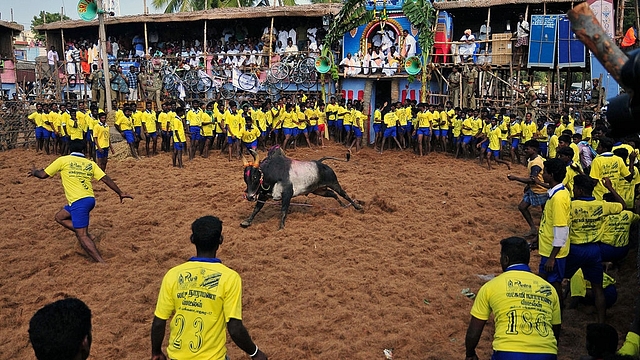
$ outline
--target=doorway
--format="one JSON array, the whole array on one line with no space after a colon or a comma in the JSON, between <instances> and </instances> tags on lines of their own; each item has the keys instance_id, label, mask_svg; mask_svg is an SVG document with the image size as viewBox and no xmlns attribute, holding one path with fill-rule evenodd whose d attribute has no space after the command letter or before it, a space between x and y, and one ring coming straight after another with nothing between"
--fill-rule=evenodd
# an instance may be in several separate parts
<instances>
[{"instance_id":1,"label":"doorway","mask_svg":"<svg viewBox=\"0 0 640 360\"><path fill-rule=\"evenodd\" d=\"M375 102L381 104L385 102L391 103L392 99L391 98L391 80L389 79L384 80L380 79L375 82ZM374 106L376 104L371 104Z\"/></svg>"}]
</instances>

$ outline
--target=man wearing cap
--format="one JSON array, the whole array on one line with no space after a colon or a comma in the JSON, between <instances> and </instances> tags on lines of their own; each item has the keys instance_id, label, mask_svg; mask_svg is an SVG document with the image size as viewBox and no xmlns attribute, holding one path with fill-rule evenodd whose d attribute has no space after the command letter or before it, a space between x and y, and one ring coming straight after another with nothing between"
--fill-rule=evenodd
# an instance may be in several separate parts
<instances>
[{"instance_id":1,"label":"man wearing cap","mask_svg":"<svg viewBox=\"0 0 640 360\"><path fill-rule=\"evenodd\" d=\"M459 67L454 65L452 72L449 74L448 78L449 96L449 100L453 102L454 106L460 106L460 91L461 75L459 72Z\"/></svg>"},{"instance_id":2,"label":"man wearing cap","mask_svg":"<svg viewBox=\"0 0 640 360\"><path fill-rule=\"evenodd\" d=\"M464 79L463 100L464 107L474 109L476 108L476 100L474 96L475 91L476 81L478 77L478 72L474 65L473 67L472 59L470 57L467 62L464 66L462 75Z\"/></svg>"}]
</instances>

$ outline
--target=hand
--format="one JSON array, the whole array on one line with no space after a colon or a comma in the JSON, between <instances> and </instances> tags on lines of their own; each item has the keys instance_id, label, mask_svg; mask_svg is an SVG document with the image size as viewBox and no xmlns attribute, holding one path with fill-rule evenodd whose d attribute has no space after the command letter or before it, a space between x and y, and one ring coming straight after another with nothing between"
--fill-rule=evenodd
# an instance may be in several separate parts
<instances>
[{"instance_id":1,"label":"hand","mask_svg":"<svg viewBox=\"0 0 640 360\"><path fill-rule=\"evenodd\" d=\"M636 163L635 162L636 157L637 159L637 153L634 151L629 154L629 158L630 164Z\"/></svg>"},{"instance_id":2,"label":"hand","mask_svg":"<svg viewBox=\"0 0 640 360\"><path fill-rule=\"evenodd\" d=\"M509 174L508 173L507 178L511 181L515 180L515 177L513 175Z\"/></svg>"},{"instance_id":3,"label":"hand","mask_svg":"<svg viewBox=\"0 0 640 360\"><path fill-rule=\"evenodd\" d=\"M164 353L159 353L161 354L153 354L151 360L167 360L166 355L165 357Z\"/></svg>"},{"instance_id":4,"label":"hand","mask_svg":"<svg viewBox=\"0 0 640 360\"><path fill-rule=\"evenodd\" d=\"M127 198L133 200L133 197L131 195L125 194L119 194L120 199L121 203L123 203L125 198Z\"/></svg>"},{"instance_id":5,"label":"hand","mask_svg":"<svg viewBox=\"0 0 640 360\"><path fill-rule=\"evenodd\" d=\"M611 191L613 186L612 187L612 183L610 179L611 178L605 177L601 180L605 188Z\"/></svg>"},{"instance_id":6,"label":"hand","mask_svg":"<svg viewBox=\"0 0 640 360\"><path fill-rule=\"evenodd\" d=\"M545 272L548 274L552 272L555 264L555 258L549 258L545 264L544 267Z\"/></svg>"},{"instance_id":7,"label":"hand","mask_svg":"<svg viewBox=\"0 0 640 360\"><path fill-rule=\"evenodd\" d=\"M573 170L578 171L580 170L579 166L577 164L573 163L570 166Z\"/></svg>"}]
</instances>

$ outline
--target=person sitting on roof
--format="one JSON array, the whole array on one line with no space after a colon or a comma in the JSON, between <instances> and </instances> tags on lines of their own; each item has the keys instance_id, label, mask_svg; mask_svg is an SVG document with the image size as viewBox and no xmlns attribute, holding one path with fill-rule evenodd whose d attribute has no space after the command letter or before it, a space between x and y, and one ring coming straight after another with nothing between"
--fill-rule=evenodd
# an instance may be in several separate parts
<instances>
[{"instance_id":1,"label":"person sitting on roof","mask_svg":"<svg viewBox=\"0 0 640 360\"><path fill-rule=\"evenodd\" d=\"M458 50L461 57L461 62L467 62L469 57L473 56L476 48L475 37L472 33L470 29L466 29L463 35L460 40L463 43L458 46Z\"/></svg>"}]
</instances>

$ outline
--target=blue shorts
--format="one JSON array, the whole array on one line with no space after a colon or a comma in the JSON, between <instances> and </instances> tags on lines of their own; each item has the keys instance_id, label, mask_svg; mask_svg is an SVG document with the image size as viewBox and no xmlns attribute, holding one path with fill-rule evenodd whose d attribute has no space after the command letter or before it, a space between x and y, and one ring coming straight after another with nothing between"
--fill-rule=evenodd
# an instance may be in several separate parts
<instances>
[{"instance_id":1,"label":"blue shorts","mask_svg":"<svg viewBox=\"0 0 640 360\"><path fill-rule=\"evenodd\" d=\"M508 143L508 141L506 140L501 140L501 144L502 148L506 148L506 147Z\"/></svg>"},{"instance_id":2,"label":"blue shorts","mask_svg":"<svg viewBox=\"0 0 640 360\"><path fill-rule=\"evenodd\" d=\"M373 125L373 129L375 133L378 133L382 131L382 124L380 123L374 123Z\"/></svg>"},{"instance_id":3,"label":"blue shorts","mask_svg":"<svg viewBox=\"0 0 640 360\"><path fill-rule=\"evenodd\" d=\"M297 128L283 128L283 132L285 136L294 136L298 135L296 133Z\"/></svg>"},{"instance_id":4,"label":"blue shorts","mask_svg":"<svg viewBox=\"0 0 640 360\"><path fill-rule=\"evenodd\" d=\"M135 126L134 129L135 133L139 138L141 135L142 127L140 126Z\"/></svg>"},{"instance_id":5,"label":"blue shorts","mask_svg":"<svg viewBox=\"0 0 640 360\"><path fill-rule=\"evenodd\" d=\"M131 144L135 142L135 137L132 131L130 130L124 130L123 133L123 135L125 139L128 144Z\"/></svg>"},{"instance_id":6,"label":"blue shorts","mask_svg":"<svg viewBox=\"0 0 640 360\"><path fill-rule=\"evenodd\" d=\"M96 152L96 157L101 159L105 159L108 158L109 150L109 148L105 148L103 149L97 149Z\"/></svg>"},{"instance_id":7,"label":"blue shorts","mask_svg":"<svg viewBox=\"0 0 640 360\"><path fill-rule=\"evenodd\" d=\"M70 205L65 205L64 209L71 214L71 219L74 229L80 229L88 227L89 223L89 214L91 210L95 207L95 197L88 197L77 200Z\"/></svg>"},{"instance_id":8,"label":"blue shorts","mask_svg":"<svg viewBox=\"0 0 640 360\"><path fill-rule=\"evenodd\" d=\"M336 121L334 120L328 120L327 124L328 124L329 127L335 127L336 125Z\"/></svg>"},{"instance_id":9,"label":"blue shorts","mask_svg":"<svg viewBox=\"0 0 640 360\"><path fill-rule=\"evenodd\" d=\"M70 137L68 136L63 136L61 139L62 141L66 143L70 142Z\"/></svg>"},{"instance_id":10,"label":"blue shorts","mask_svg":"<svg viewBox=\"0 0 640 360\"><path fill-rule=\"evenodd\" d=\"M319 128L318 125L311 125L308 127L308 131L311 132L319 132Z\"/></svg>"},{"instance_id":11,"label":"blue shorts","mask_svg":"<svg viewBox=\"0 0 640 360\"><path fill-rule=\"evenodd\" d=\"M185 149L185 147L186 143L182 142L174 142L173 145L174 149L178 151L181 151Z\"/></svg>"},{"instance_id":12,"label":"blue shorts","mask_svg":"<svg viewBox=\"0 0 640 360\"><path fill-rule=\"evenodd\" d=\"M170 131L166 131L162 130L161 133L162 137L170 136L171 134L171 132Z\"/></svg>"},{"instance_id":13,"label":"blue shorts","mask_svg":"<svg viewBox=\"0 0 640 360\"><path fill-rule=\"evenodd\" d=\"M410 133L412 132L412 125L413 124L409 123L408 124L404 126L404 128L405 132Z\"/></svg>"},{"instance_id":14,"label":"blue shorts","mask_svg":"<svg viewBox=\"0 0 640 360\"><path fill-rule=\"evenodd\" d=\"M258 142L257 140L252 141L254 142L249 143L243 142L243 144L249 151L249 149L253 149L257 148Z\"/></svg>"},{"instance_id":15,"label":"blue shorts","mask_svg":"<svg viewBox=\"0 0 640 360\"><path fill-rule=\"evenodd\" d=\"M92 144L94 141L93 137L92 130L87 130L87 134L86 132L85 137L86 141Z\"/></svg>"},{"instance_id":16,"label":"blue shorts","mask_svg":"<svg viewBox=\"0 0 640 360\"><path fill-rule=\"evenodd\" d=\"M301 134L307 134L308 132L308 128L306 127L303 129L298 129L297 135L298 133L298 135Z\"/></svg>"},{"instance_id":17,"label":"blue shorts","mask_svg":"<svg viewBox=\"0 0 640 360\"><path fill-rule=\"evenodd\" d=\"M421 135L429 137L430 135L430 128L418 128L416 132L418 134L416 135Z\"/></svg>"},{"instance_id":18,"label":"blue shorts","mask_svg":"<svg viewBox=\"0 0 640 360\"><path fill-rule=\"evenodd\" d=\"M608 244L599 243L599 246L601 254L601 258L603 262L615 262L621 260L626 257L629 251L629 246L617 247L612 246Z\"/></svg>"},{"instance_id":19,"label":"blue shorts","mask_svg":"<svg viewBox=\"0 0 640 360\"><path fill-rule=\"evenodd\" d=\"M264 138L267 136L267 131L261 131L261 137Z\"/></svg>"},{"instance_id":20,"label":"blue shorts","mask_svg":"<svg viewBox=\"0 0 640 360\"><path fill-rule=\"evenodd\" d=\"M530 189L527 189L523 196L523 201L531 205L532 206L541 206L545 204L548 199L548 195L546 192L541 194L535 193Z\"/></svg>"},{"instance_id":21,"label":"blue shorts","mask_svg":"<svg viewBox=\"0 0 640 360\"><path fill-rule=\"evenodd\" d=\"M520 139L514 138L512 139L511 140L511 147L517 149L519 144L520 144Z\"/></svg>"},{"instance_id":22,"label":"blue shorts","mask_svg":"<svg viewBox=\"0 0 640 360\"><path fill-rule=\"evenodd\" d=\"M463 135L462 138L462 143L465 144L470 144L472 139L472 136L470 135Z\"/></svg>"},{"instance_id":23,"label":"blue shorts","mask_svg":"<svg viewBox=\"0 0 640 360\"><path fill-rule=\"evenodd\" d=\"M539 142L539 144L540 154L546 157L547 156L548 148L548 143L546 142Z\"/></svg>"},{"instance_id":24,"label":"blue shorts","mask_svg":"<svg viewBox=\"0 0 640 360\"><path fill-rule=\"evenodd\" d=\"M35 129L35 135L36 139L44 139L44 135L43 130L45 129L41 126L37 126Z\"/></svg>"},{"instance_id":25,"label":"blue shorts","mask_svg":"<svg viewBox=\"0 0 640 360\"><path fill-rule=\"evenodd\" d=\"M566 259L566 265L565 278L571 278L578 269L582 269L584 278L594 284L603 284L603 269L599 243L588 243L586 244L571 244L569 253Z\"/></svg>"},{"instance_id":26,"label":"blue shorts","mask_svg":"<svg viewBox=\"0 0 640 360\"><path fill-rule=\"evenodd\" d=\"M335 125L337 129L342 130L344 127L344 121L343 119L341 120L336 120L336 121Z\"/></svg>"},{"instance_id":27,"label":"blue shorts","mask_svg":"<svg viewBox=\"0 0 640 360\"><path fill-rule=\"evenodd\" d=\"M545 272L544 266L548 260L548 257L544 256L541 256L539 268L539 275L546 279L547 282L552 283L556 282L561 283L564 278L565 272L566 262L566 258L556 258L554 264L553 271L549 273Z\"/></svg>"},{"instance_id":28,"label":"blue shorts","mask_svg":"<svg viewBox=\"0 0 640 360\"><path fill-rule=\"evenodd\" d=\"M440 129L435 129L433 130L434 136L435 138L440 137L441 132Z\"/></svg>"},{"instance_id":29,"label":"blue shorts","mask_svg":"<svg viewBox=\"0 0 640 360\"><path fill-rule=\"evenodd\" d=\"M48 130L43 127L42 130L43 138L45 139L54 138L53 134L54 134L53 132Z\"/></svg>"},{"instance_id":30,"label":"blue shorts","mask_svg":"<svg viewBox=\"0 0 640 360\"><path fill-rule=\"evenodd\" d=\"M272 131L276 136L280 134L280 129L273 129Z\"/></svg>"},{"instance_id":31,"label":"blue shorts","mask_svg":"<svg viewBox=\"0 0 640 360\"><path fill-rule=\"evenodd\" d=\"M51 139L57 139L58 137L58 135L54 132L52 130L51 135Z\"/></svg>"},{"instance_id":32,"label":"blue shorts","mask_svg":"<svg viewBox=\"0 0 640 360\"><path fill-rule=\"evenodd\" d=\"M356 138L361 138L362 136L362 132L360 128L356 126L354 126L353 129L354 134Z\"/></svg>"},{"instance_id":33,"label":"blue shorts","mask_svg":"<svg viewBox=\"0 0 640 360\"><path fill-rule=\"evenodd\" d=\"M354 126L350 125L345 125L343 126L344 130L348 133L351 132Z\"/></svg>"},{"instance_id":34,"label":"blue shorts","mask_svg":"<svg viewBox=\"0 0 640 360\"><path fill-rule=\"evenodd\" d=\"M148 138L149 137L153 139L157 138L157 132L149 132L148 134Z\"/></svg>"},{"instance_id":35,"label":"blue shorts","mask_svg":"<svg viewBox=\"0 0 640 360\"><path fill-rule=\"evenodd\" d=\"M486 153L492 155L495 159L499 159L500 155L500 150L496 150L486 149Z\"/></svg>"},{"instance_id":36,"label":"blue shorts","mask_svg":"<svg viewBox=\"0 0 640 360\"><path fill-rule=\"evenodd\" d=\"M487 150L488 148L488 142L485 142L481 144L481 148L483 151L483 152Z\"/></svg>"},{"instance_id":37,"label":"blue shorts","mask_svg":"<svg viewBox=\"0 0 640 360\"><path fill-rule=\"evenodd\" d=\"M384 133L384 137L389 137L391 136L396 137L397 135L396 127L394 126L393 126L385 129Z\"/></svg>"},{"instance_id":38,"label":"blue shorts","mask_svg":"<svg viewBox=\"0 0 640 360\"><path fill-rule=\"evenodd\" d=\"M491 360L557 360L557 355L553 354L542 354L526 353L516 352L498 351L494 351L492 355ZM553 330L549 329L550 333ZM549 334L552 336L554 334Z\"/></svg>"},{"instance_id":39,"label":"blue shorts","mask_svg":"<svg viewBox=\"0 0 640 360\"><path fill-rule=\"evenodd\" d=\"M444 129L439 130L441 131L441 134L439 134L443 137L448 137L448 130Z\"/></svg>"},{"instance_id":40,"label":"blue shorts","mask_svg":"<svg viewBox=\"0 0 640 360\"><path fill-rule=\"evenodd\" d=\"M616 286L612 284L604 288L604 296L606 304L606 308L611 308L616 302L618 296ZM592 296L586 296L580 299L580 303L591 306L595 306L595 298Z\"/></svg>"},{"instance_id":41,"label":"blue shorts","mask_svg":"<svg viewBox=\"0 0 640 360\"><path fill-rule=\"evenodd\" d=\"M230 145L235 143L237 139L236 139L231 136L227 136L227 144L231 144Z\"/></svg>"},{"instance_id":42,"label":"blue shorts","mask_svg":"<svg viewBox=\"0 0 640 360\"><path fill-rule=\"evenodd\" d=\"M190 126L190 138L192 142L195 141L200 141L202 138L200 134L200 127L196 126Z\"/></svg>"}]
</instances>

